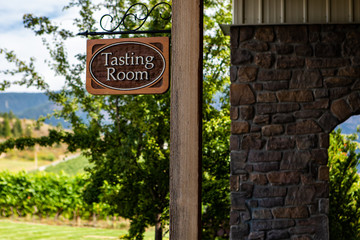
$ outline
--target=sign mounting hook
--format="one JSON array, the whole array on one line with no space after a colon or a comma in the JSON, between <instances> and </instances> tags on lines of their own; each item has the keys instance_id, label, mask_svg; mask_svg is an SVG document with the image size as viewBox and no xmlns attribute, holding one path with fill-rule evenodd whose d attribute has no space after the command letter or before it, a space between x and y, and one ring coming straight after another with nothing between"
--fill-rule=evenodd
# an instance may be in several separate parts
<instances>
[{"instance_id":1,"label":"sign mounting hook","mask_svg":"<svg viewBox=\"0 0 360 240\"><path fill-rule=\"evenodd\" d=\"M103 15L100 19L100 26L104 32L89 32L87 31L83 32L77 34L88 37L87 36L105 35L126 34L143 34L148 33L146 34L165 33L171 33L171 29L157 30L138 30L143 26L154 10L154 9L162 7L165 9L164 11L160 13L160 18L164 20L171 20L171 5L166 2L161 2L156 4L149 10L148 6L142 3L136 3L130 6L125 12L124 16L120 20L116 26L110 28L106 28L106 22L107 24L109 19L111 24L117 18L109 14ZM133 20L131 25L129 27L127 20L131 18ZM134 26L133 25L134 21L140 23ZM141 12L133 12L140 9ZM120 29L125 29L121 31ZM115 31L118 29L119 31Z\"/></svg>"}]
</instances>

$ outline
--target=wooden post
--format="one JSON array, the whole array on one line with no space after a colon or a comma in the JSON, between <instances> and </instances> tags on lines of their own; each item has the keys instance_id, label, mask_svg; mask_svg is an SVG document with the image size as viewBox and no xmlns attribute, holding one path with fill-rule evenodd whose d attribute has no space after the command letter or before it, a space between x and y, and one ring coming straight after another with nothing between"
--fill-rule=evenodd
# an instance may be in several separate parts
<instances>
[{"instance_id":1,"label":"wooden post","mask_svg":"<svg viewBox=\"0 0 360 240\"><path fill-rule=\"evenodd\" d=\"M170 160L170 240L195 240L201 238L201 158L202 153L201 140L201 125L202 117L201 113L202 105L202 52L203 30L203 0L172 0L172 52L171 75L171 140L170 145L171 149Z\"/></svg>"}]
</instances>

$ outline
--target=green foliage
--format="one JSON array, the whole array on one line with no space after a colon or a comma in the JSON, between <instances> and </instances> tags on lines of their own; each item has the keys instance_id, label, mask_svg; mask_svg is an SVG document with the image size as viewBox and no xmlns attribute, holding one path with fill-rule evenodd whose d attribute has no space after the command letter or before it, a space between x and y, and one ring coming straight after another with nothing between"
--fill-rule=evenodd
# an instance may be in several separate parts
<instances>
[{"instance_id":1,"label":"green foliage","mask_svg":"<svg viewBox=\"0 0 360 240\"><path fill-rule=\"evenodd\" d=\"M26 137L8 140L0 145L0 152L15 148L20 149L37 144L44 146L62 143L68 144L70 152L81 148L94 166L89 171L90 177L85 192L85 199L89 205L104 202L111 205L116 213L131 220L131 226L126 239L142 239L145 228L161 223L161 228L168 224L169 190L170 94L159 95L119 96L92 96L86 93L83 78L85 59L84 52L76 55L77 62L73 64L68 59L65 40L75 35L55 25L46 17L37 17L27 13L24 18L25 27L33 30L36 35L44 36L43 41L50 54L50 59L47 60L50 69L64 80L65 86L63 90L56 92L50 91L41 76L35 70L32 58L29 63L19 60L13 52L0 48L0 52L8 61L15 64L15 69L5 72L10 75L22 74L23 78L17 83L36 86L40 89L45 90L50 99L62 108L53 114L57 117L62 117L72 125L73 132L69 133L60 129L50 131L48 137L36 138ZM227 238L229 230L228 222L229 208L228 184L229 154L228 146L229 126L228 98L223 98L228 92L229 42L219 28L218 23L231 23L231 6L229 1L212 0L204 2L205 10L204 58L203 127L203 231L204 239ZM125 7L137 1L124 1L106 0L101 4L94 4L89 0L72 1L64 9L76 7L79 11L79 18L73 20L79 31L96 31L94 13L98 8L105 8L121 17ZM169 29L170 25L159 18L160 11L155 10L151 21L146 24L145 29ZM79 113L79 109L87 117L87 121L83 121ZM149 6L153 6L158 1L148 0ZM1 87L6 88L10 83L5 81Z\"/></svg>"},{"instance_id":2,"label":"green foliage","mask_svg":"<svg viewBox=\"0 0 360 240\"><path fill-rule=\"evenodd\" d=\"M7 138L11 136L11 130L10 121L8 115L6 115L8 114L4 115L4 118L2 124L1 135L6 138Z\"/></svg>"},{"instance_id":3,"label":"green foliage","mask_svg":"<svg viewBox=\"0 0 360 240\"><path fill-rule=\"evenodd\" d=\"M62 173L58 174L40 172L29 174L24 172L10 173L5 171L0 173L0 215L4 217L13 216L18 216L23 217L27 215L36 215L40 217L54 217L58 218L61 215L66 218L70 219L77 217L89 218L95 212L100 218L104 218L110 214L110 207L104 203L88 204L81 198L88 179L83 175L76 175L71 177Z\"/></svg>"},{"instance_id":4,"label":"green foliage","mask_svg":"<svg viewBox=\"0 0 360 240\"><path fill-rule=\"evenodd\" d=\"M4 118L3 119L3 120L0 124L0 136L6 138L8 138L12 136L15 137L19 137L23 136L23 132L22 125L20 119L17 118L11 110L9 113L5 112L4 113L0 113L0 117Z\"/></svg>"},{"instance_id":5,"label":"green foliage","mask_svg":"<svg viewBox=\"0 0 360 240\"><path fill-rule=\"evenodd\" d=\"M203 55L204 59L203 64L204 68L203 95L203 148L202 203L202 239L229 239L229 207L230 209L229 184L230 153L229 149L230 120L228 96L229 92L229 75L228 70L230 66L230 58L229 39L224 35L220 29L219 24L231 24L231 1L211 0L213 1L204 1L204 42ZM221 109L215 108L214 105L219 105Z\"/></svg>"},{"instance_id":6,"label":"green foliage","mask_svg":"<svg viewBox=\"0 0 360 240\"><path fill-rule=\"evenodd\" d=\"M215 118L213 118L203 124L203 138L208 141L204 143L203 152L202 201L203 208L202 221L203 239L214 239L218 236L218 239L228 239L229 227L229 208L230 204L229 193L229 146L230 124L229 112L224 110Z\"/></svg>"},{"instance_id":7,"label":"green foliage","mask_svg":"<svg viewBox=\"0 0 360 240\"><path fill-rule=\"evenodd\" d=\"M15 119L13 118L17 118L16 117L12 111L10 110L8 115L10 120Z\"/></svg>"},{"instance_id":8,"label":"green foliage","mask_svg":"<svg viewBox=\"0 0 360 240\"><path fill-rule=\"evenodd\" d=\"M40 130L42 123L42 121L36 121L35 129L38 130Z\"/></svg>"},{"instance_id":9,"label":"green foliage","mask_svg":"<svg viewBox=\"0 0 360 240\"><path fill-rule=\"evenodd\" d=\"M330 235L330 239L335 240L360 239L360 178L356 171L360 160L360 154L356 153L357 145L355 141L358 138L356 134L346 137L341 134L341 129L338 129L330 134L330 146L328 150L329 155L330 193L330 210L329 215Z\"/></svg>"},{"instance_id":10,"label":"green foliage","mask_svg":"<svg viewBox=\"0 0 360 240\"><path fill-rule=\"evenodd\" d=\"M62 126L61 122L58 122L56 126L57 129L62 130L63 128L63 124Z\"/></svg>"},{"instance_id":11,"label":"green foliage","mask_svg":"<svg viewBox=\"0 0 360 240\"><path fill-rule=\"evenodd\" d=\"M30 125L26 125L24 136L25 137L31 137L32 135L32 127Z\"/></svg>"},{"instance_id":12,"label":"green foliage","mask_svg":"<svg viewBox=\"0 0 360 240\"><path fill-rule=\"evenodd\" d=\"M27 174L23 172L16 173L2 172L0 174L0 193L1 197L0 204L2 211L2 216L10 216L15 214L20 216L24 216L28 214L35 214L41 216L50 216L64 209L72 209L70 203L77 201L74 198L79 196L81 185L77 184L81 178L75 179L75 177L71 183L68 177L61 175L60 176L40 173L36 174ZM69 214L73 214L70 211Z\"/></svg>"},{"instance_id":13,"label":"green foliage","mask_svg":"<svg viewBox=\"0 0 360 240\"><path fill-rule=\"evenodd\" d=\"M17 118L12 129L12 135L15 137L21 137L23 135L23 131L21 123L22 122L18 119Z\"/></svg>"}]
</instances>

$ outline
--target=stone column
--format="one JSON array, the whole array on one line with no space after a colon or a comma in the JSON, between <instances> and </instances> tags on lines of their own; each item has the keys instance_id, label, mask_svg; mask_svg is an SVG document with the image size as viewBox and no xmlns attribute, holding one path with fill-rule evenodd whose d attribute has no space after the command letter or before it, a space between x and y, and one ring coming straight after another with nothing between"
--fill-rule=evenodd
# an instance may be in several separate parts
<instances>
[{"instance_id":1,"label":"stone column","mask_svg":"<svg viewBox=\"0 0 360 240\"><path fill-rule=\"evenodd\" d=\"M286 26L247 26L231 27L231 80L230 95L232 124L230 141L231 155L231 177L230 181L231 191L231 239L290 239L294 240L317 239L328 240L329 186L329 175L327 150L329 145L329 134L337 125L353 115L360 114L360 25L288 25Z\"/></svg>"}]
</instances>

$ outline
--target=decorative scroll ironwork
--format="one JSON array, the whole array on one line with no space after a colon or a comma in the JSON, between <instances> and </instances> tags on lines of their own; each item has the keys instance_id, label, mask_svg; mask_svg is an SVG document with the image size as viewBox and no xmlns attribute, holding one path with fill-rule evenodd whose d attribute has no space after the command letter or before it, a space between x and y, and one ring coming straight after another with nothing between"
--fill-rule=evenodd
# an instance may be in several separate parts
<instances>
[{"instance_id":1,"label":"decorative scroll ironwork","mask_svg":"<svg viewBox=\"0 0 360 240\"><path fill-rule=\"evenodd\" d=\"M150 10L145 4L141 3L136 3L130 6L126 11L124 15L116 26L110 29L106 29L105 24L109 22L105 20L110 20L111 24L116 18L109 14L103 15L100 20L100 27L106 32L90 32L86 31L77 35L86 35L84 36L93 35L91 36L98 35L125 34L144 33L171 33L171 30L139 30L145 23L150 16L154 9L161 6L170 8L170 12L169 16L164 16L164 12L160 13L160 18L164 20L171 20L171 4L164 2L160 2L153 6ZM140 23L134 27L130 26L127 26L126 20L130 18L135 22ZM131 10L139 6L143 10L140 14L136 13L132 13ZM122 31L120 30L121 28L126 29ZM119 29L120 31L115 31L115 30Z\"/></svg>"}]
</instances>

